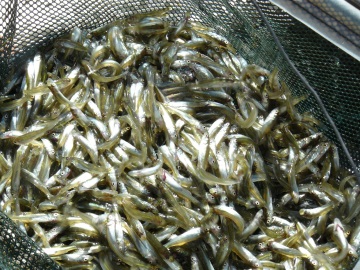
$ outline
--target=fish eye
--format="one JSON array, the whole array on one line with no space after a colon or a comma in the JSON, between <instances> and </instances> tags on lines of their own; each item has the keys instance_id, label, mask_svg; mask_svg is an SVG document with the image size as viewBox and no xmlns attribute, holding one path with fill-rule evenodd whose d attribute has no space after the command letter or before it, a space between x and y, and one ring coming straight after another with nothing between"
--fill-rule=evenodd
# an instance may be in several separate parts
<instances>
[{"instance_id":1,"label":"fish eye","mask_svg":"<svg viewBox=\"0 0 360 270\"><path fill-rule=\"evenodd\" d=\"M254 201L255 205L259 206L260 205L259 201L255 201L255 203Z\"/></svg>"},{"instance_id":2,"label":"fish eye","mask_svg":"<svg viewBox=\"0 0 360 270\"><path fill-rule=\"evenodd\" d=\"M186 60L186 63L189 64L192 62L190 60Z\"/></svg>"},{"instance_id":3,"label":"fish eye","mask_svg":"<svg viewBox=\"0 0 360 270\"><path fill-rule=\"evenodd\" d=\"M220 233L221 229L221 227L219 226L212 226L211 228L213 233L217 235Z\"/></svg>"},{"instance_id":4,"label":"fish eye","mask_svg":"<svg viewBox=\"0 0 360 270\"><path fill-rule=\"evenodd\" d=\"M4 117L6 119L10 118L9 117L9 114L5 114Z\"/></svg>"}]
</instances>

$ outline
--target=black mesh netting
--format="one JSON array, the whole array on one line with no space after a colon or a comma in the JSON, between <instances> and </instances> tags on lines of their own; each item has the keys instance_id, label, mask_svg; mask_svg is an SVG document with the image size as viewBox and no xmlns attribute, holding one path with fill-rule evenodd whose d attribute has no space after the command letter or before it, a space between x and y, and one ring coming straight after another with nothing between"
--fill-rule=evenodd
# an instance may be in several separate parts
<instances>
[{"instance_id":1,"label":"black mesh netting","mask_svg":"<svg viewBox=\"0 0 360 270\"><path fill-rule=\"evenodd\" d=\"M280 71L280 78L285 81L296 96L308 93L309 97L297 106L301 112L309 111L322 122L322 131L339 146L333 130L324 117L317 103L284 59L254 5L250 0L180 0L98 1L94 0L80 1L9 0L0 2L0 87L3 89L11 78L10 74L17 72L29 57L34 55L38 48L48 45L56 38L70 31L76 26L82 29L91 29L135 13L141 13L172 6L169 19L179 21L189 9L192 13L191 19L213 27L221 34L226 36L243 57L250 63L255 63L270 70L277 66ZM356 60L286 13L266 0L257 1L273 28L290 59L320 96L341 134L358 169L360 168L360 127L359 123L360 113L360 97L359 93L360 79L360 63ZM0 266L6 269L56 269L55 265L22 233L16 229L6 216L0 214ZM342 151L339 151L343 165L351 169Z\"/></svg>"},{"instance_id":2,"label":"black mesh netting","mask_svg":"<svg viewBox=\"0 0 360 270\"><path fill-rule=\"evenodd\" d=\"M4 214L0 212L0 258L0 269L31 269L48 270L62 269L57 265L45 254L42 251L34 242L29 239L27 235L17 228L15 224Z\"/></svg>"}]
</instances>

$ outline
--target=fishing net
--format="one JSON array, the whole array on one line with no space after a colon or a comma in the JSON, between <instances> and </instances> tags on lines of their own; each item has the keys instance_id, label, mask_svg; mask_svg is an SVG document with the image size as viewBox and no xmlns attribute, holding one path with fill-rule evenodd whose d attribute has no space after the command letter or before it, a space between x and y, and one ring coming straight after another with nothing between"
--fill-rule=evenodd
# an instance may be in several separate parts
<instances>
[{"instance_id":1,"label":"fishing net","mask_svg":"<svg viewBox=\"0 0 360 270\"><path fill-rule=\"evenodd\" d=\"M360 26L357 15L347 16L331 6L332 1L322 5L314 5L315 1L272 1L289 10L299 10L291 14L304 19L306 25L295 19L282 9L267 0L256 0L258 6L264 14L278 39L275 39L253 1L249 0L184 0L110 1L83 0L74 1L10 0L0 2L0 91L6 94L6 88L11 74L18 72L27 59L35 54L38 49L45 47L60 36L71 31L75 26L85 30L89 30L133 14L146 12L171 6L169 20L178 21L182 19L186 11L191 11L191 20L213 27L218 33L227 37L237 50L247 61L272 70L276 67L280 70L280 79L285 81L295 96L308 94L308 98L297 106L300 112L309 112L321 121L321 130L338 146L342 165L351 171L360 170L360 127L359 123L360 113L360 97L359 93L360 79L360 63L358 59ZM5 216L0 214L0 268L5 269L60 269L57 265L53 262ZM292 66L296 67L308 82L316 91L341 135L338 135L304 80L293 70ZM338 1L353 7L352 11L356 13L357 1ZM341 137L354 164L349 159L342 147ZM280 43L285 52L285 57L276 42ZM315 32L307 26L324 26L314 28Z\"/></svg>"}]
</instances>

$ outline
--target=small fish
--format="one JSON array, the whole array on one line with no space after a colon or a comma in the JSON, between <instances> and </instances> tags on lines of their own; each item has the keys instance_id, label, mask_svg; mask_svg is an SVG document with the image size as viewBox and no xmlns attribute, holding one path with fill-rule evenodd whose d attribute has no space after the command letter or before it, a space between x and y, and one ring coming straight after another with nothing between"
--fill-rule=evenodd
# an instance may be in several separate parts
<instances>
[{"instance_id":1,"label":"small fish","mask_svg":"<svg viewBox=\"0 0 360 270\"><path fill-rule=\"evenodd\" d=\"M193 241L201 237L201 228L199 227L195 227L178 236L171 239L164 245L167 248L175 246L180 246L192 241Z\"/></svg>"},{"instance_id":2,"label":"small fish","mask_svg":"<svg viewBox=\"0 0 360 270\"><path fill-rule=\"evenodd\" d=\"M77 28L31 58L10 78L0 99L0 209L47 254L64 269L243 269L247 268L280 269L328 269L349 268L358 257L356 252L360 245L360 187L355 177L344 166L338 149L319 129L321 123L309 112L302 113L298 104L308 95L293 96L290 82L281 80L286 71L275 67L272 71L253 63L249 64L222 35L212 28L193 21L189 10L177 22L169 8L132 15L88 31ZM1 230L1 237L6 238L6 230Z\"/></svg>"}]
</instances>

